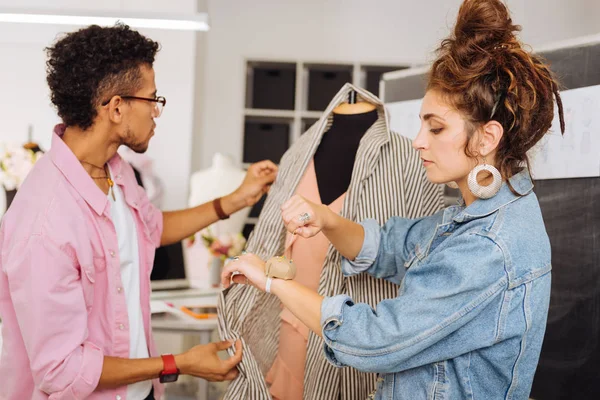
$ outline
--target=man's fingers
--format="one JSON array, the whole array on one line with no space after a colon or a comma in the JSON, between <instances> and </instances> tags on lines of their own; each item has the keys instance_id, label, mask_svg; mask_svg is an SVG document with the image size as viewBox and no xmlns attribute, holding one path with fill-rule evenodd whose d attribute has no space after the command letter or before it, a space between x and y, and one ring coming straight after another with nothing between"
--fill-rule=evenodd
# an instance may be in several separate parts
<instances>
[{"instance_id":1,"label":"man's fingers","mask_svg":"<svg viewBox=\"0 0 600 400\"><path fill-rule=\"evenodd\" d=\"M235 354L227 360L224 361L225 364L228 370L232 369L233 368L241 362L243 355L242 347L242 343L241 340L237 340L235 344Z\"/></svg>"},{"instance_id":2,"label":"man's fingers","mask_svg":"<svg viewBox=\"0 0 600 400\"><path fill-rule=\"evenodd\" d=\"M277 176L277 173L275 172L271 172L273 173L266 174L258 179L261 185L265 185L273 183Z\"/></svg>"},{"instance_id":3,"label":"man's fingers","mask_svg":"<svg viewBox=\"0 0 600 400\"><path fill-rule=\"evenodd\" d=\"M278 170L278 166L270 160L264 160L259 163L260 169L270 169L276 171Z\"/></svg>"},{"instance_id":4,"label":"man's fingers","mask_svg":"<svg viewBox=\"0 0 600 400\"><path fill-rule=\"evenodd\" d=\"M224 380L232 380L236 378L239 374L239 371L236 369L238 368L234 368L231 370L225 375Z\"/></svg>"},{"instance_id":5,"label":"man's fingers","mask_svg":"<svg viewBox=\"0 0 600 400\"><path fill-rule=\"evenodd\" d=\"M261 176L262 174L274 172L276 173L278 169L277 165L272 162L273 161L267 160L263 160L252 165L250 168L255 175L257 176Z\"/></svg>"},{"instance_id":6,"label":"man's fingers","mask_svg":"<svg viewBox=\"0 0 600 400\"><path fill-rule=\"evenodd\" d=\"M220 351L226 350L234 345L233 341L222 341L220 342L215 343L217 350Z\"/></svg>"}]
</instances>

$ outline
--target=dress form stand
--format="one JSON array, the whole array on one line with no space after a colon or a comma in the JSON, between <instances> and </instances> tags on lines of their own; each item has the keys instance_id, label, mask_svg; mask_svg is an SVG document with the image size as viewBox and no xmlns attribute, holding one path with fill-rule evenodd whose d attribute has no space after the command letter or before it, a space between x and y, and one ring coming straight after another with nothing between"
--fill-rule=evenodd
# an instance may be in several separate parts
<instances>
[{"instance_id":1,"label":"dress form stand","mask_svg":"<svg viewBox=\"0 0 600 400\"><path fill-rule=\"evenodd\" d=\"M343 103L334 108L333 113L338 114L357 114L366 113L372 111L376 109L375 105L371 103L362 101L357 101L357 93L353 90L348 93L348 103Z\"/></svg>"},{"instance_id":2,"label":"dress form stand","mask_svg":"<svg viewBox=\"0 0 600 400\"><path fill-rule=\"evenodd\" d=\"M190 179L190 189L189 206L194 207L204 203L209 202L218 197L222 197L231 193L239 187L245 178L246 172L242 169L235 165L233 161L227 156L220 153L216 153L213 158L211 167L194 173ZM212 232L216 234L225 233L237 233L242 231L247 217L250 211L250 208L245 208L233 214L228 219L219 221L210 226Z\"/></svg>"},{"instance_id":3,"label":"dress form stand","mask_svg":"<svg viewBox=\"0 0 600 400\"><path fill-rule=\"evenodd\" d=\"M325 132L315 153L296 189L296 193L317 204L321 203L337 214L341 212L351 179L356 156L361 140L378 118L376 106L367 102L357 102L356 91L350 91L348 101L334 108L329 129ZM280 315L282 321L279 333L279 348L274 362L265 379L269 387L270 394L274 400L302 400L304 391L304 372L306 360L306 348L309 336L309 329L284 307ZM317 292L319 285L319 281L329 246L329 241L321 234L309 239L300 238L287 233L285 245L285 255L292 260L297 267L295 281Z\"/></svg>"},{"instance_id":4,"label":"dress form stand","mask_svg":"<svg viewBox=\"0 0 600 400\"><path fill-rule=\"evenodd\" d=\"M15 196L17 191L16 189L7 191L1 184L0 186L0 219L4 214L8 208L11 204ZM28 141L22 147L35 153L41 151L40 147L37 143L33 142L33 126L28 124Z\"/></svg>"},{"instance_id":5,"label":"dress form stand","mask_svg":"<svg viewBox=\"0 0 600 400\"><path fill-rule=\"evenodd\" d=\"M348 96L348 101L337 106L333 111L331 126L323 136L314 157L315 170L317 178L319 193L323 204L329 204L346 191L350 183L357 152L361 141L365 134L378 118L375 104L367 102L357 102L356 92L352 89Z\"/></svg>"},{"instance_id":6,"label":"dress form stand","mask_svg":"<svg viewBox=\"0 0 600 400\"><path fill-rule=\"evenodd\" d=\"M35 152L41 151L41 147L37 143L33 141L33 126L29 124L28 129L28 141L23 146L24 148L32 151Z\"/></svg>"},{"instance_id":7,"label":"dress form stand","mask_svg":"<svg viewBox=\"0 0 600 400\"><path fill-rule=\"evenodd\" d=\"M217 152L213 157L211 167L195 172L190 179L190 193L188 207L194 207L209 202L218 197L228 195L239 187L245 178L246 172L235 164L230 157ZM194 286L205 287L210 287L212 279L209 266L211 256L208 250L201 241L201 237L196 234L196 241L193 245L189 245L187 239L184 249L187 271L192 281ZM230 234L241 233L251 209L247 207L231 215L229 219L217 221L209 227L211 235Z\"/></svg>"}]
</instances>

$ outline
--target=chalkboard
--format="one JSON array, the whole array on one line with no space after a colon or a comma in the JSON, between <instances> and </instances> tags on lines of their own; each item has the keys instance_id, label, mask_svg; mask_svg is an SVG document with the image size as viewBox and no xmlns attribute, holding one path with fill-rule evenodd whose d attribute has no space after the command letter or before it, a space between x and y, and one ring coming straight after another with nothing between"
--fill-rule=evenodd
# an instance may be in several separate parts
<instances>
[{"instance_id":1,"label":"chalkboard","mask_svg":"<svg viewBox=\"0 0 600 400\"><path fill-rule=\"evenodd\" d=\"M536 180L535 188L551 243L553 268L551 300L546 333L531 396L535 400L584 399L600 399L600 386L597 381L600 376L600 207L600 178Z\"/></svg>"},{"instance_id":2,"label":"chalkboard","mask_svg":"<svg viewBox=\"0 0 600 400\"><path fill-rule=\"evenodd\" d=\"M553 272L551 300L546 333L541 354L532 389L531 398L538 400L589 399L600 399L600 303L600 177L535 180L535 192L539 199L546 227L551 240ZM600 84L600 43L590 43L581 46L540 52L561 81L563 91L593 87ZM426 70L421 69L412 74L402 70L397 78L390 74L386 75L382 84L385 104L392 103L389 109L393 128L394 114L411 119L425 90ZM411 133L415 122L408 120L399 124ZM600 131L591 131L595 138L600 137ZM596 158L600 160L600 152Z\"/></svg>"}]
</instances>

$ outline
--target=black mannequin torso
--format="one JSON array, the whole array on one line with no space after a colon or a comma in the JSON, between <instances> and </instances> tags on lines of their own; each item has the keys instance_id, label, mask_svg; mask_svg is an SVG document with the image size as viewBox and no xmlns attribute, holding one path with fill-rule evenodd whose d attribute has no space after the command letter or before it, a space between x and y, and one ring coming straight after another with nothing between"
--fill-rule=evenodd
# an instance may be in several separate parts
<instances>
[{"instance_id":1,"label":"black mannequin torso","mask_svg":"<svg viewBox=\"0 0 600 400\"><path fill-rule=\"evenodd\" d=\"M346 192L350 183L357 150L363 136L379 117L376 109L365 113L355 114L333 114L333 122L331 127L323 136L320 144L314 156L314 163L320 197L323 204L329 205L339 197Z\"/></svg>"}]
</instances>

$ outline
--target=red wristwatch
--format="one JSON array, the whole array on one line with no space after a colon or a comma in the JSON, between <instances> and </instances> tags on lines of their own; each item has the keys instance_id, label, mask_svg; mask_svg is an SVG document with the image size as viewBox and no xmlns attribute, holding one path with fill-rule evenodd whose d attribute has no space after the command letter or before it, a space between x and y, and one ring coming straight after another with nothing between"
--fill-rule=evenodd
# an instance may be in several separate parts
<instances>
[{"instance_id":1,"label":"red wristwatch","mask_svg":"<svg viewBox=\"0 0 600 400\"><path fill-rule=\"evenodd\" d=\"M180 372L176 364L174 356L171 354L161 355L163 362L163 371L159 374L159 379L161 383L169 383L177 381Z\"/></svg>"}]
</instances>

